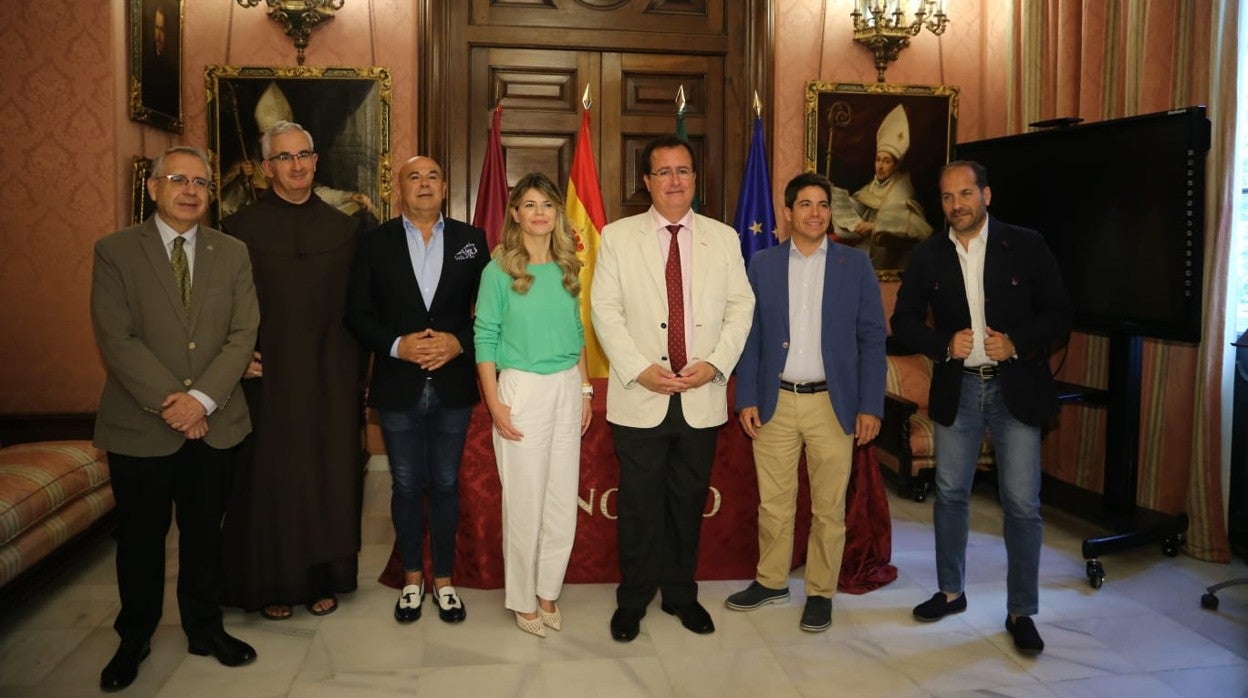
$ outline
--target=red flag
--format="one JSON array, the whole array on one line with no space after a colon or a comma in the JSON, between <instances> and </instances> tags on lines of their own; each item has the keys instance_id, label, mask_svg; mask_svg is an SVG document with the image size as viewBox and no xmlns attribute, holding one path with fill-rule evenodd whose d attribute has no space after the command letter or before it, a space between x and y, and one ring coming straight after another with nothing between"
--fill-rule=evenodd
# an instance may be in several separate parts
<instances>
[{"instance_id":1,"label":"red flag","mask_svg":"<svg viewBox=\"0 0 1248 698\"><path fill-rule=\"evenodd\" d=\"M592 149L590 125L590 113L588 107L583 112L582 121L574 152L572 167L566 191L565 208L568 220L577 238L578 257L583 264L580 274L581 288L581 311L586 343L587 368L590 377L607 377L607 360L593 332L590 316L590 291L601 231L606 225L605 208L602 201L601 191Z\"/></svg>"},{"instance_id":2,"label":"red flag","mask_svg":"<svg viewBox=\"0 0 1248 698\"><path fill-rule=\"evenodd\" d=\"M509 190L501 140L501 118L503 110L501 104L495 107L485 156L479 182L476 203L472 223L486 231L488 245L492 251L500 242L509 195Z\"/></svg>"}]
</instances>

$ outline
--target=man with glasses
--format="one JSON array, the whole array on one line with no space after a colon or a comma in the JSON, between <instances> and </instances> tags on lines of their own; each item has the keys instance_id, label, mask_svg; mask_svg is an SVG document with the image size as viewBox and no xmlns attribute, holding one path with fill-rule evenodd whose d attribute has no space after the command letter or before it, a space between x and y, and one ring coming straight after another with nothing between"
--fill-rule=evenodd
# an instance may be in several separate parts
<instances>
[{"instance_id":1,"label":"man with glasses","mask_svg":"<svg viewBox=\"0 0 1248 698\"><path fill-rule=\"evenodd\" d=\"M245 147L238 160L227 166L222 162L219 204L220 215L224 218L256 201L262 192L270 187L271 178L264 164L267 156ZM345 213L362 219L364 228L376 226L379 221L372 199L365 192L337 189L318 181L312 190L321 200ZM257 132L262 136L281 121L294 122L293 108L276 81L271 81L257 99L253 113ZM242 117L235 99L228 99L226 103L234 114L235 134L233 140L246 141L238 122ZM290 151L282 158L287 162L299 154ZM231 98L234 94L231 87L226 96ZM261 159L253 160L258 154Z\"/></svg>"},{"instance_id":2,"label":"man with glasses","mask_svg":"<svg viewBox=\"0 0 1248 698\"><path fill-rule=\"evenodd\" d=\"M621 582L617 590L617 608L610 622L612 638L626 643L637 637L640 621L655 593L662 591L662 611L677 616L685 627L699 635L714 632L713 620L697 600L696 569L699 537L719 428L727 421L726 385L749 333L754 302L735 230L690 210L697 186L690 143L672 135L651 141L640 155L652 204L648 211L605 226L591 290L593 326L610 363L607 410L619 462L618 529Z\"/></svg>"},{"instance_id":3,"label":"man with glasses","mask_svg":"<svg viewBox=\"0 0 1248 698\"><path fill-rule=\"evenodd\" d=\"M179 531L177 595L182 624L191 654L215 656L223 665L236 666L251 662L257 654L249 645L225 633L218 598L220 585L221 519L228 494L232 451L250 430L249 412L238 385L254 346L259 318L249 258L243 244L199 223L211 197L212 186L207 155L196 149L179 146L168 150L156 161L146 189L156 203L156 213L139 225L103 237L95 245L90 308L96 340L108 372L95 423L94 444L108 452L117 519L117 577L121 606L114 626L122 642L101 675L100 686L105 691L121 690L133 682L161 617L165 578L165 541L175 507Z\"/></svg>"},{"instance_id":4,"label":"man with glasses","mask_svg":"<svg viewBox=\"0 0 1248 698\"><path fill-rule=\"evenodd\" d=\"M365 355L343 324L347 282L361 223L322 201L312 189L317 162L312 136L298 124L279 121L261 137L263 168L272 186L254 203L222 221L225 231L246 243L252 261L262 320L254 357L242 382L255 424L255 432L242 449L237 483L225 525L226 556L223 604L259 611L265 619L289 619L296 604L319 616L335 611L338 594L356 589L362 498L362 453L360 436Z\"/></svg>"},{"instance_id":5,"label":"man with glasses","mask_svg":"<svg viewBox=\"0 0 1248 698\"><path fill-rule=\"evenodd\" d=\"M399 168L397 180L403 213L364 235L351 274L346 321L349 328L373 354L373 371L368 404L377 410L392 475L391 510L404 584L393 611L396 622L409 624L421 618L424 593L431 591L441 621L454 624L466 618L465 605L452 584L459 513L459 469L473 406L479 401L473 338L473 310L482 273L490 258L484 230L443 216L441 210L448 189L442 167L432 158L416 155ZM427 520L434 584L425 584L423 544Z\"/></svg>"}]
</instances>

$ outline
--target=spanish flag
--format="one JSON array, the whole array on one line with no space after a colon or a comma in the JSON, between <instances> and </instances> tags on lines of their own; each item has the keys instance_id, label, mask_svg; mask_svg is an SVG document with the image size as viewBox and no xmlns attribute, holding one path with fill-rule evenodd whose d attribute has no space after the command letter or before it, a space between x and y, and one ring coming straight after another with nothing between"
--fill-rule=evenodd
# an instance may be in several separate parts
<instances>
[{"instance_id":1,"label":"spanish flag","mask_svg":"<svg viewBox=\"0 0 1248 698\"><path fill-rule=\"evenodd\" d=\"M576 238L578 255L583 265L580 272L581 289L580 304L581 317L585 333L587 366L589 376L595 378L607 377L608 364L604 353L593 331L590 313L590 291L601 231L607 223L591 142L590 119L587 87L581 124L575 148L569 181L566 188L566 216Z\"/></svg>"}]
</instances>

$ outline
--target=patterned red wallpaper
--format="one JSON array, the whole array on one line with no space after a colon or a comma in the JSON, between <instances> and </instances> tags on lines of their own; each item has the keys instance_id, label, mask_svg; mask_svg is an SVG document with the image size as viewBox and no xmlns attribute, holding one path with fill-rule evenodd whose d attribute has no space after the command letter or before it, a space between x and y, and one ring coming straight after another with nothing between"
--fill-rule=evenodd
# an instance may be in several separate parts
<instances>
[{"instance_id":1,"label":"patterned red wallpaper","mask_svg":"<svg viewBox=\"0 0 1248 698\"><path fill-rule=\"evenodd\" d=\"M128 221L131 157L140 154L153 157L174 143L205 145L204 65L295 65L295 48L261 8L246 10L229 0L184 0L183 106L186 131L179 136L128 120L127 0L79 0L73 3L0 2L0 62L6 75L0 82L0 285L0 413L83 412L95 410L104 374L91 331L88 309L93 242ZM382 65L391 68L394 81L391 152L403 158L413 149L416 46L414 4L407 0L372 0L348 3L337 18L317 30L307 51L307 65Z\"/></svg>"}]
</instances>

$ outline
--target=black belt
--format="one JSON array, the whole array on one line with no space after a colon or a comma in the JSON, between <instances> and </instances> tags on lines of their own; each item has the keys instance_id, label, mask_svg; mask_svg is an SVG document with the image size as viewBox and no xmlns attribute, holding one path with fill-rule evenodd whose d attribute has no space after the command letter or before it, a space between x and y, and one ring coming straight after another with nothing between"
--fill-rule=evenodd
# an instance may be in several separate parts
<instances>
[{"instance_id":1,"label":"black belt","mask_svg":"<svg viewBox=\"0 0 1248 698\"><path fill-rule=\"evenodd\" d=\"M972 367L970 366L963 366L963 372L976 375L985 380L997 377L999 370L997 365L984 365Z\"/></svg>"},{"instance_id":2,"label":"black belt","mask_svg":"<svg viewBox=\"0 0 1248 698\"><path fill-rule=\"evenodd\" d=\"M781 380L780 385L781 390L801 394L809 394L823 392L827 391L827 385L826 381L816 381L795 383Z\"/></svg>"}]
</instances>

